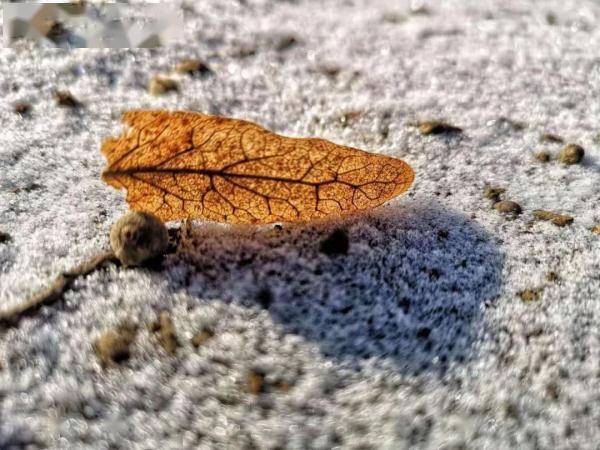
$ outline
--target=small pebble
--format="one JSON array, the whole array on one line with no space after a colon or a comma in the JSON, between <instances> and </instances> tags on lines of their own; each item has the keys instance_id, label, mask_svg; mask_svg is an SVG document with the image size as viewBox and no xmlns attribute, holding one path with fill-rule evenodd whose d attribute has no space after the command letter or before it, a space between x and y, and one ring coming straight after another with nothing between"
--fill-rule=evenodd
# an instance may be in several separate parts
<instances>
[{"instance_id":1,"label":"small pebble","mask_svg":"<svg viewBox=\"0 0 600 450\"><path fill-rule=\"evenodd\" d=\"M68 91L55 91L54 94L55 99L60 107L77 108L81 106L81 103Z\"/></svg>"},{"instance_id":2,"label":"small pebble","mask_svg":"<svg viewBox=\"0 0 600 450\"><path fill-rule=\"evenodd\" d=\"M265 385L265 375L261 372L254 370L248 372L246 383L247 381L247 391L252 394L257 395L264 391Z\"/></svg>"},{"instance_id":3,"label":"small pebble","mask_svg":"<svg viewBox=\"0 0 600 450\"><path fill-rule=\"evenodd\" d=\"M336 77L341 71L341 67L332 63L324 63L318 66L317 66L316 70L326 76L332 78Z\"/></svg>"},{"instance_id":4,"label":"small pebble","mask_svg":"<svg viewBox=\"0 0 600 450\"><path fill-rule=\"evenodd\" d=\"M180 227L176 228L169 228L167 231L168 239L168 243L167 247L165 251L166 254L172 254L176 252L181 242L182 238L182 232Z\"/></svg>"},{"instance_id":5,"label":"small pebble","mask_svg":"<svg viewBox=\"0 0 600 450\"><path fill-rule=\"evenodd\" d=\"M558 276L556 272L552 271L546 275L546 280L549 282L554 282L558 280Z\"/></svg>"},{"instance_id":6,"label":"small pebble","mask_svg":"<svg viewBox=\"0 0 600 450\"><path fill-rule=\"evenodd\" d=\"M424 4L418 4L418 1L417 3L412 5L410 11L412 15L431 15L432 13L431 9L430 9Z\"/></svg>"},{"instance_id":7,"label":"small pebble","mask_svg":"<svg viewBox=\"0 0 600 450\"><path fill-rule=\"evenodd\" d=\"M512 401L508 400L509 401L503 402L502 407L503 415L507 418L514 419L518 419L520 415L518 406Z\"/></svg>"},{"instance_id":8,"label":"small pebble","mask_svg":"<svg viewBox=\"0 0 600 450\"><path fill-rule=\"evenodd\" d=\"M503 188L494 187L490 186L486 186L484 192L484 197L493 201L496 202L500 201L500 196L507 191Z\"/></svg>"},{"instance_id":9,"label":"small pebble","mask_svg":"<svg viewBox=\"0 0 600 450\"><path fill-rule=\"evenodd\" d=\"M279 390L283 392L289 392L292 388L293 387L292 384L287 381L283 380L281 380L276 383L274 387Z\"/></svg>"},{"instance_id":10,"label":"small pebble","mask_svg":"<svg viewBox=\"0 0 600 450\"><path fill-rule=\"evenodd\" d=\"M213 337L215 333L211 330L212 329L204 328L195 335L194 336L191 341L192 345L197 348L205 343Z\"/></svg>"},{"instance_id":11,"label":"small pebble","mask_svg":"<svg viewBox=\"0 0 600 450\"><path fill-rule=\"evenodd\" d=\"M457 134L463 132L462 128L454 126L450 124L435 120L418 123L418 127L421 134L425 135L452 134Z\"/></svg>"},{"instance_id":12,"label":"small pebble","mask_svg":"<svg viewBox=\"0 0 600 450\"><path fill-rule=\"evenodd\" d=\"M550 133L543 133L540 137L540 142L545 143L543 142L558 143L562 143L564 142L563 138L557 135Z\"/></svg>"},{"instance_id":13,"label":"small pebble","mask_svg":"<svg viewBox=\"0 0 600 450\"><path fill-rule=\"evenodd\" d=\"M19 102L14 105L14 112L22 116L29 114L31 110L31 105L27 103L23 102Z\"/></svg>"},{"instance_id":14,"label":"small pebble","mask_svg":"<svg viewBox=\"0 0 600 450\"><path fill-rule=\"evenodd\" d=\"M558 226L563 227L572 223L574 219L573 217L565 215L557 215L552 219L552 223Z\"/></svg>"},{"instance_id":15,"label":"small pebble","mask_svg":"<svg viewBox=\"0 0 600 450\"><path fill-rule=\"evenodd\" d=\"M498 125L504 127L509 127L514 131L522 131L527 128L527 124L523 122L519 121L516 121L506 117L502 116L495 121L494 122Z\"/></svg>"},{"instance_id":16,"label":"small pebble","mask_svg":"<svg viewBox=\"0 0 600 450\"><path fill-rule=\"evenodd\" d=\"M539 220L546 221L551 221L554 225L562 227L569 225L573 222L574 218L570 216L564 215L559 214L554 212L543 210L534 210L532 213L535 218Z\"/></svg>"},{"instance_id":17,"label":"small pebble","mask_svg":"<svg viewBox=\"0 0 600 450\"><path fill-rule=\"evenodd\" d=\"M149 92L153 95L157 96L166 94L166 93L179 90L179 86L178 83L171 79L161 76L156 76L151 79L149 86Z\"/></svg>"},{"instance_id":18,"label":"small pebble","mask_svg":"<svg viewBox=\"0 0 600 450\"><path fill-rule=\"evenodd\" d=\"M599 224L597 225L596 225L591 229L592 233L599 235L600 235L600 224Z\"/></svg>"},{"instance_id":19,"label":"small pebble","mask_svg":"<svg viewBox=\"0 0 600 450\"><path fill-rule=\"evenodd\" d=\"M341 229L336 229L324 240L323 240L320 246L320 251L327 255L345 255L348 253L349 245L349 239L347 234L345 230Z\"/></svg>"},{"instance_id":20,"label":"small pebble","mask_svg":"<svg viewBox=\"0 0 600 450\"><path fill-rule=\"evenodd\" d=\"M584 149L580 146L575 144L567 144L560 152L558 158L562 163L569 165L576 164L580 162L583 158L585 153Z\"/></svg>"},{"instance_id":21,"label":"small pebble","mask_svg":"<svg viewBox=\"0 0 600 450\"><path fill-rule=\"evenodd\" d=\"M388 11L383 14L381 18L382 21L385 22L393 24L398 24L406 21L407 19L406 17L399 13L392 11Z\"/></svg>"},{"instance_id":22,"label":"small pebble","mask_svg":"<svg viewBox=\"0 0 600 450\"><path fill-rule=\"evenodd\" d=\"M175 68L175 71L179 73L193 75L197 74L202 75L206 75L211 73L212 71L204 62L199 59L185 59L178 63Z\"/></svg>"},{"instance_id":23,"label":"small pebble","mask_svg":"<svg viewBox=\"0 0 600 450\"><path fill-rule=\"evenodd\" d=\"M275 44L275 50L280 51L285 51L293 47L298 44L298 40L295 36L291 35L286 35L281 37L280 37Z\"/></svg>"},{"instance_id":24,"label":"small pebble","mask_svg":"<svg viewBox=\"0 0 600 450\"><path fill-rule=\"evenodd\" d=\"M555 401L556 399L557 401L560 396L560 389L558 385L554 382L550 382L546 387L546 394L548 398Z\"/></svg>"},{"instance_id":25,"label":"small pebble","mask_svg":"<svg viewBox=\"0 0 600 450\"><path fill-rule=\"evenodd\" d=\"M545 151L541 151L539 152L534 154L534 156L538 161L543 162L549 162L551 159L551 155L549 152Z\"/></svg>"},{"instance_id":26,"label":"small pebble","mask_svg":"<svg viewBox=\"0 0 600 450\"><path fill-rule=\"evenodd\" d=\"M347 127L350 123L354 121L359 117L360 117L361 113L360 111L348 111L343 113L340 117L340 122L343 127Z\"/></svg>"},{"instance_id":27,"label":"small pebble","mask_svg":"<svg viewBox=\"0 0 600 450\"><path fill-rule=\"evenodd\" d=\"M174 354L179 344L175 332L175 328L168 312L164 311L159 314L159 320L150 324L149 329L157 334L158 340L160 344L168 354Z\"/></svg>"},{"instance_id":28,"label":"small pebble","mask_svg":"<svg viewBox=\"0 0 600 450\"><path fill-rule=\"evenodd\" d=\"M519 292L518 294L521 299L526 302L534 301L539 299L542 293L543 289L542 288L538 288L536 289L527 289Z\"/></svg>"},{"instance_id":29,"label":"small pebble","mask_svg":"<svg viewBox=\"0 0 600 450\"><path fill-rule=\"evenodd\" d=\"M507 200L497 202L492 206L499 212L506 215L511 215L515 216L521 214L522 210L520 205L516 202Z\"/></svg>"},{"instance_id":30,"label":"small pebble","mask_svg":"<svg viewBox=\"0 0 600 450\"><path fill-rule=\"evenodd\" d=\"M235 44L230 53L230 56L237 58L245 58L250 57L256 55L258 49L257 48L255 43L245 42L239 42Z\"/></svg>"},{"instance_id":31,"label":"small pebble","mask_svg":"<svg viewBox=\"0 0 600 450\"><path fill-rule=\"evenodd\" d=\"M5 243L11 240L11 236L7 233L2 231L0 231L0 244Z\"/></svg>"},{"instance_id":32,"label":"small pebble","mask_svg":"<svg viewBox=\"0 0 600 450\"><path fill-rule=\"evenodd\" d=\"M525 122L517 121L511 119L507 119L507 122L511 127L514 131L522 131L526 129L527 128L527 124Z\"/></svg>"},{"instance_id":33,"label":"small pebble","mask_svg":"<svg viewBox=\"0 0 600 450\"><path fill-rule=\"evenodd\" d=\"M58 43L66 38L67 34L67 30L62 22L56 20L52 20L48 23L49 27L46 33L46 37L54 43Z\"/></svg>"},{"instance_id":34,"label":"small pebble","mask_svg":"<svg viewBox=\"0 0 600 450\"><path fill-rule=\"evenodd\" d=\"M130 346L134 340L137 332L136 326L126 320L114 329L106 331L94 342L93 347L96 354L99 358L103 366L120 363L126 360L130 357Z\"/></svg>"}]
</instances>

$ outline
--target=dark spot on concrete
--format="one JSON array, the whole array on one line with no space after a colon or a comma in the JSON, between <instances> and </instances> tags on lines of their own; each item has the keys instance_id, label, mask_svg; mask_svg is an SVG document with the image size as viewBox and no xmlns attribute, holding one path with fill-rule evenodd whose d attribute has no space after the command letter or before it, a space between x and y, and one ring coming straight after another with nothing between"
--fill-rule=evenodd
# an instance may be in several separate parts
<instances>
[{"instance_id":1,"label":"dark spot on concrete","mask_svg":"<svg viewBox=\"0 0 600 450\"><path fill-rule=\"evenodd\" d=\"M167 230L168 236L168 244L165 253L170 254L175 253L181 241L181 228L170 228Z\"/></svg>"},{"instance_id":2,"label":"dark spot on concrete","mask_svg":"<svg viewBox=\"0 0 600 450\"><path fill-rule=\"evenodd\" d=\"M279 38L275 43L275 50L280 51L285 51L290 49L298 44L299 42L298 38L293 35L284 35Z\"/></svg>"},{"instance_id":3,"label":"dark spot on concrete","mask_svg":"<svg viewBox=\"0 0 600 450\"><path fill-rule=\"evenodd\" d=\"M517 406L514 402L510 401L508 401L504 406L504 415L506 418L515 419L515 420L519 418L520 414L519 410Z\"/></svg>"},{"instance_id":4,"label":"dark spot on concrete","mask_svg":"<svg viewBox=\"0 0 600 450\"><path fill-rule=\"evenodd\" d=\"M432 10L430 8L423 4L419 5L411 6L411 7L410 11L412 15L424 15L422 16L430 15L432 14Z\"/></svg>"},{"instance_id":5,"label":"dark spot on concrete","mask_svg":"<svg viewBox=\"0 0 600 450\"><path fill-rule=\"evenodd\" d=\"M438 280L441 275L441 274L440 270L436 268L432 268L422 267L421 270L422 272L427 274L430 278L432 280Z\"/></svg>"},{"instance_id":6,"label":"dark spot on concrete","mask_svg":"<svg viewBox=\"0 0 600 450\"><path fill-rule=\"evenodd\" d=\"M557 281L559 277L558 276L556 272L552 271L550 272L548 272L546 276L546 280L549 282L553 282Z\"/></svg>"},{"instance_id":7,"label":"dark spot on concrete","mask_svg":"<svg viewBox=\"0 0 600 450\"><path fill-rule=\"evenodd\" d=\"M411 304L411 302L409 298L406 297L402 297L398 302L399 307L401 308L404 314L408 314L410 310Z\"/></svg>"},{"instance_id":8,"label":"dark spot on concrete","mask_svg":"<svg viewBox=\"0 0 600 450\"><path fill-rule=\"evenodd\" d=\"M345 255L348 253L349 245L349 239L346 231L338 228L333 231L325 240L323 240L320 246L320 251L327 255Z\"/></svg>"},{"instance_id":9,"label":"dark spot on concrete","mask_svg":"<svg viewBox=\"0 0 600 450\"><path fill-rule=\"evenodd\" d=\"M148 329L156 334L159 343L168 354L174 354L179 344L176 334L174 325L171 319L170 315L166 310L160 313L158 320L148 325Z\"/></svg>"},{"instance_id":10,"label":"dark spot on concrete","mask_svg":"<svg viewBox=\"0 0 600 450\"><path fill-rule=\"evenodd\" d=\"M526 123L518 121L505 117L502 116L497 119L496 124L501 127L505 128L507 127L513 130L514 131L522 131L527 128L527 127Z\"/></svg>"},{"instance_id":11,"label":"dark spot on concrete","mask_svg":"<svg viewBox=\"0 0 600 450\"><path fill-rule=\"evenodd\" d=\"M427 135L454 134L458 134L463 132L462 128L441 121L435 120L425 121L418 124L418 128L422 135Z\"/></svg>"},{"instance_id":12,"label":"dark spot on concrete","mask_svg":"<svg viewBox=\"0 0 600 450\"><path fill-rule=\"evenodd\" d=\"M244 253L240 255L239 264L242 267L250 265L255 259L257 255L252 254Z\"/></svg>"},{"instance_id":13,"label":"dark spot on concrete","mask_svg":"<svg viewBox=\"0 0 600 450\"><path fill-rule=\"evenodd\" d=\"M326 63L319 65L316 69L318 72L323 74L330 78L334 78L338 76L341 71L341 67L337 65L330 63Z\"/></svg>"},{"instance_id":14,"label":"dark spot on concrete","mask_svg":"<svg viewBox=\"0 0 600 450\"><path fill-rule=\"evenodd\" d=\"M443 240L447 239L449 235L449 233L448 231L444 229L440 229L439 231L438 229L437 235L438 239Z\"/></svg>"},{"instance_id":15,"label":"dark spot on concrete","mask_svg":"<svg viewBox=\"0 0 600 450\"><path fill-rule=\"evenodd\" d=\"M546 387L546 395L549 399L554 401L558 400L558 399L560 395L560 389L557 383L553 382L549 382L547 386Z\"/></svg>"},{"instance_id":16,"label":"dark spot on concrete","mask_svg":"<svg viewBox=\"0 0 600 450\"><path fill-rule=\"evenodd\" d=\"M234 47L231 52L231 56L237 58L245 58L250 57L256 55L257 51L256 44L247 42L246 43L240 42L241 43L236 43Z\"/></svg>"},{"instance_id":17,"label":"dark spot on concrete","mask_svg":"<svg viewBox=\"0 0 600 450\"><path fill-rule=\"evenodd\" d=\"M381 18L382 22L393 24L399 24L406 21L407 19L406 17L401 14L397 12L392 11L388 11L383 14Z\"/></svg>"},{"instance_id":18,"label":"dark spot on concrete","mask_svg":"<svg viewBox=\"0 0 600 450\"><path fill-rule=\"evenodd\" d=\"M431 333L431 329L428 327L419 327L416 334L418 338L425 339L429 338L429 337Z\"/></svg>"},{"instance_id":19,"label":"dark spot on concrete","mask_svg":"<svg viewBox=\"0 0 600 450\"><path fill-rule=\"evenodd\" d=\"M427 327L419 327L417 330L417 337L421 339L428 339L430 334L431 334L431 328Z\"/></svg>"},{"instance_id":20,"label":"dark spot on concrete","mask_svg":"<svg viewBox=\"0 0 600 450\"><path fill-rule=\"evenodd\" d=\"M348 305L346 306L341 308L339 311L341 314L345 315L352 311L353 310L353 306L352 305Z\"/></svg>"},{"instance_id":21,"label":"dark spot on concrete","mask_svg":"<svg viewBox=\"0 0 600 450\"><path fill-rule=\"evenodd\" d=\"M103 366L120 363L126 360L130 357L130 346L134 339L137 333L137 327L127 320L114 329L106 331L94 342L93 347L96 354L99 358Z\"/></svg>"},{"instance_id":22,"label":"dark spot on concrete","mask_svg":"<svg viewBox=\"0 0 600 450\"><path fill-rule=\"evenodd\" d=\"M265 287L261 289L258 293L256 297L256 299L260 305L263 309L269 309L273 301L273 295L270 289Z\"/></svg>"},{"instance_id":23,"label":"dark spot on concrete","mask_svg":"<svg viewBox=\"0 0 600 450\"><path fill-rule=\"evenodd\" d=\"M265 374L261 371L254 369L248 372L246 379L246 388L248 392L254 395L257 395L265 391Z\"/></svg>"}]
</instances>

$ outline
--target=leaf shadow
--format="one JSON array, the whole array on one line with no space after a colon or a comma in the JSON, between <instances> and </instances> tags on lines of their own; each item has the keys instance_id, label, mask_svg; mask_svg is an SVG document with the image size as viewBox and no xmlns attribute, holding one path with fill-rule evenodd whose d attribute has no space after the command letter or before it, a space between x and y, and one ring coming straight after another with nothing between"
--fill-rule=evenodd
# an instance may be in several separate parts
<instances>
[{"instance_id":1,"label":"leaf shadow","mask_svg":"<svg viewBox=\"0 0 600 450\"><path fill-rule=\"evenodd\" d=\"M267 309L274 322L281 324L285 332L297 334L318 345L323 355L357 368L366 361L392 363L397 371L417 374L425 371L442 375L450 368L468 362L484 330L484 311L501 293L503 258L492 238L484 229L462 214L443 207L430 205L425 207L384 208L343 220L282 228L236 228L214 225L195 227L191 235L171 262L177 268L170 277L175 290L183 290L203 301L217 298L251 307ZM320 243L339 227L347 231L350 246L347 254L327 255L320 251Z\"/></svg>"}]
</instances>

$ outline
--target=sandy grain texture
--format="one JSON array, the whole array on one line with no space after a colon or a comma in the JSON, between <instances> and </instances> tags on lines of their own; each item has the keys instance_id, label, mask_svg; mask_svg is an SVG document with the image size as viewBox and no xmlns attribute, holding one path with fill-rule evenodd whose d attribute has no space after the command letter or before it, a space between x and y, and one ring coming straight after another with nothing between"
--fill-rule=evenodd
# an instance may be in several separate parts
<instances>
[{"instance_id":1,"label":"sandy grain texture","mask_svg":"<svg viewBox=\"0 0 600 450\"><path fill-rule=\"evenodd\" d=\"M69 51L26 47L0 50L0 232L9 234L0 241L0 308L8 308L47 285L55 276L108 247L109 225L127 210L123 195L101 182L101 140L119 133L121 111L134 108L192 110L250 120L284 135L319 138L403 159L415 169L416 179L409 193L371 213L334 223L258 228L197 223L183 238L179 252L167 256L161 270L108 267L76 281L62 300L0 332L0 448L233 448L421 448L596 448L600 439L600 237L589 230L600 222L599 140L600 123L598 59L593 50L600 47L600 6L594 1L433 1L415 13L408 1L217 0L186 3L186 43L163 49ZM92 345L106 331L127 320L143 326L165 311L169 313L179 346L174 355L164 351L151 331L141 326L129 348L130 357L112 367L102 367ZM540 163L532 156L541 150L556 155L566 143L582 145L586 157L578 164ZM484 196L485 186L505 188L502 198L519 203L523 212L514 218L500 214ZM436 119L461 128L462 133L423 136L413 124ZM153 97L147 86L156 74L177 79L179 90ZM183 59L201 58L212 71L196 76L171 72ZM340 227L348 236L346 252L321 252L321 243ZM559 227L531 216L539 208L575 218L569 226ZM53 94L67 89L82 104L76 108L59 107ZM196 348L191 339L206 328L212 336ZM545 132L561 136L565 144L539 140ZM15 103L30 103L28 113L16 113ZM520 293L537 292L526 302Z\"/></svg>"}]
</instances>

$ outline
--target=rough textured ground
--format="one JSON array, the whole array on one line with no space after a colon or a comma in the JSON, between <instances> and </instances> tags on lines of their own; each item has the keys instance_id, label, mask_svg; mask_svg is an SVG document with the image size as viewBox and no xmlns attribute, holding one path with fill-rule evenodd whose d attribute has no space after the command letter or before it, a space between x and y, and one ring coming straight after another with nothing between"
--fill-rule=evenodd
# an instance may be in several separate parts
<instances>
[{"instance_id":1,"label":"rough textured ground","mask_svg":"<svg viewBox=\"0 0 600 450\"><path fill-rule=\"evenodd\" d=\"M0 448L321 448L600 448L600 237L589 230L600 221L599 127L600 61L593 49L600 47L600 6L594 1L432 1L427 11L411 11L409 2L370 1L216 1L188 3L185 44L154 50L51 50L25 46L0 51L0 230L11 235L0 244L0 308L7 308L48 283L55 275L107 247L109 225L127 209L123 196L98 179L104 163L98 148L105 136L118 133L121 110L139 107L195 110L249 119L286 135L325 137L336 142L403 158L415 168L417 178L409 194L374 212L345 221L274 229L236 228L198 222L176 253L167 257L162 270L108 268L80 280L64 300L0 333ZM104 369L91 346L101 334L126 319L140 325L129 361ZM150 77L167 72L184 57L202 57L214 71L207 77L179 76L181 92L153 98L146 90ZM532 154L545 148L556 156L562 145L538 142L545 131L585 147L585 161L574 166L538 162ZM169 310L181 346L170 356L144 326ZM482 195L486 184L507 188L505 198L519 202L524 212L513 221L499 214ZM459 136L422 136L411 122L440 118L465 129ZM336 226L347 229L350 242L348 255L323 255L319 245ZM574 222L565 228L532 219L535 208L573 215ZM53 90L68 89L85 105L77 111L56 107ZM215 335L195 349L189 341L202 327L210 327ZM32 114L21 117L12 110L16 101L31 102ZM529 288L539 296L526 302L518 294Z\"/></svg>"}]
</instances>

